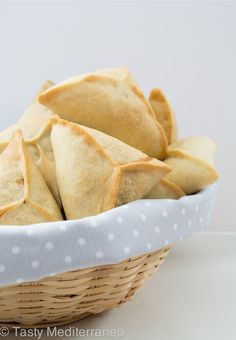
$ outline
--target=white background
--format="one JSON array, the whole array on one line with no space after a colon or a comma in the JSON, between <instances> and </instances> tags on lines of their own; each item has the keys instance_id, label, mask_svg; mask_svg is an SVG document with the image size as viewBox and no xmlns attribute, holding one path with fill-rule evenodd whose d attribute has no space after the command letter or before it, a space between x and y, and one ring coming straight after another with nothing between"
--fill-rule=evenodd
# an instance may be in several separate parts
<instances>
[{"instance_id":1,"label":"white background","mask_svg":"<svg viewBox=\"0 0 236 340\"><path fill-rule=\"evenodd\" d=\"M236 178L235 143L236 119L235 89L236 77L236 3L230 2L87 2L21 2L0 2L0 127L4 128L14 123L31 100L41 83L49 78L57 82L69 76L102 68L127 65L147 95L152 87L158 86L163 88L175 109L179 124L180 136L205 135L214 139L218 145L217 166L221 174L221 179L218 204L211 230L236 230L236 211L235 202Z\"/></svg>"}]
</instances>

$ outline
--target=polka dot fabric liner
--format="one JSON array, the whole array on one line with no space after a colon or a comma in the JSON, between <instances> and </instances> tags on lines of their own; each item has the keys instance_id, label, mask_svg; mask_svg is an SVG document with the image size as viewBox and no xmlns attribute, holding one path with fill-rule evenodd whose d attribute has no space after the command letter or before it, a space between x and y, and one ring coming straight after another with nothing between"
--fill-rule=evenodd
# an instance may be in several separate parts
<instances>
[{"instance_id":1,"label":"polka dot fabric liner","mask_svg":"<svg viewBox=\"0 0 236 340\"><path fill-rule=\"evenodd\" d=\"M116 264L130 257L142 255L151 252L195 234L209 226L212 215L217 185L216 183L197 194L176 200L167 199L163 200L139 200L114 209L96 216L74 221L64 221L23 226L0 226L0 286L8 286L26 282L37 281L43 278L70 271L108 264Z\"/></svg>"}]
</instances>

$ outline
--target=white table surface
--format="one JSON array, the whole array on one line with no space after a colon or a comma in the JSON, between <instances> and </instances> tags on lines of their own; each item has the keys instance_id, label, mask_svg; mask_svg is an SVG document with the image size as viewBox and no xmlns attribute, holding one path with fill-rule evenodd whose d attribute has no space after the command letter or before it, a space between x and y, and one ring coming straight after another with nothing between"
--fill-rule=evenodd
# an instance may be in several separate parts
<instances>
[{"instance_id":1,"label":"white table surface","mask_svg":"<svg viewBox=\"0 0 236 340\"><path fill-rule=\"evenodd\" d=\"M201 340L236 340L236 233L222 233L206 232L194 237L177 243L158 272L136 296L132 302L130 302L118 309L93 318L88 318L68 327L63 328L64 332L69 327L84 329L98 329L102 330L113 329L123 329L124 336L102 337L96 337L92 335L81 337L87 339L103 338L138 340ZM64 336L59 339L73 339L77 337ZM49 339L45 331L41 339ZM15 339L13 332L8 338ZM30 338L36 340L36 336Z\"/></svg>"}]
</instances>

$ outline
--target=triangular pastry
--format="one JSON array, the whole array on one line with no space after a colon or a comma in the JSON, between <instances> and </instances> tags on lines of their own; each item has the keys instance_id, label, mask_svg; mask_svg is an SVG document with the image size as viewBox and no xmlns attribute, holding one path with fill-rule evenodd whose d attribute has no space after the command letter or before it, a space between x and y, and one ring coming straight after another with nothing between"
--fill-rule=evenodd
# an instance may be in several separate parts
<instances>
[{"instance_id":1,"label":"triangular pastry","mask_svg":"<svg viewBox=\"0 0 236 340\"><path fill-rule=\"evenodd\" d=\"M164 94L161 89L157 88L154 88L151 92L149 97L149 101L150 103L157 120L163 127L168 141L168 145L174 143L177 139L177 125L174 112L173 111L169 102Z\"/></svg>"},{"instance_id":2,"label":"triangular pastry","mask_svg":"<svg viewBox=\"0 0 236 340\"><path fill-rule=\"evenodd\" d=\"M61 199L67 219L75 219L95 215L131 201L144 197L171 169L164 163L147 156L140 151L118 140L99 131L79 125L57 118L55 118L51 138L55 158L57 178Z\"/></svg>"},{"instance_id":3,"label":"triangular pastry","mask_svg":"<svg viewBox=\"0 0 236 340\"><path fill-rule=\"evenodd\" d=\"M64 119L96 129L114 137L140 150L151 157L155 157L159 159L164 159L166 155L167 145L167 140L163 128L157 121L149 103L130 75L127 68L108 69L102 70L94 73L86 74L71 78L57 85L50 88L39 96L39 102L47 107Z\"/></svg>"},{"instance_id":4,"label":"triangular pastry","mask_svg":"<svg viewBox=\"0 0 236 340\"><path fill-rule=\"evenodd\" d=\"M209 185L215 182L218 178L218 174L213 164L216 147L215 143L211 139L204 137L191 137L179 141L169 146L168 153L168 157L165 161L173 170L165 177L176 184L187 194L192 194L197 192Z\"/></svg>"},{"instance_id":5,"label":"triangular pastry","mask_svg":"<svg viewBox=\"0 0 236 340\"><path fill-rule=\"evenodd\" d=\"M48 109L39 103L37 99L38 95L55 84L51 81L47 81L40 88L37 95L29 107L21 117L18 122L18 123L0 133L0 152L3 151L8 144L13 133L18 129L22 131L25 142L28 147L30 152L33 157L36 164L39 168L47 184L58 204L60 205L60 199L56 180L54 158L52 150L50 137L51 131L51 120L53 113Z\"/></svg>"},{"instance_id":6,"label":"triangular pastry","mask_svg":"<svg viewBox=\"0 0 236 340\"><path fill-rule=\"evenodd\" d=\"M0 189L1 193L0 198L0 224L3 225L9 224L14 225L23 225L51 221L62 220L62 216L60 211L40 172L34 163L23 140L22 134L20 131L16 131L7 147L0 155Z\"/></svg>"},{"instance_id":7,"label":"triangular pastry","mask_svg":"<svg viewBox=\"0 0 236 340\"><path fill-rule=\"evenodd\" d=\"M165 178L163 178L146 196L145 198L150 199L178 199L184 196L185 196L185 194L181 188L174 183Z\"/></svg>"}]
</instances>

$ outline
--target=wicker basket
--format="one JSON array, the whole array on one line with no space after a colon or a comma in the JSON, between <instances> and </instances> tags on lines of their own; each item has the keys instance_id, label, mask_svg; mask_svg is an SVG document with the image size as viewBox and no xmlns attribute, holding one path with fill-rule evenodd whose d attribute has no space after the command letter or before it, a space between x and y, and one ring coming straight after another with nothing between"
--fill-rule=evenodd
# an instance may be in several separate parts
<instances>
[{"instance_id":1,"label":"wicker basket","mask_svg":"<svg viewBox=\"0 0 236 340\"><path fill-rule=\"evenodd\" d=\"M70 272L55 276L46 278L41 281L18 285L0 288L0 326L6 326L10 328L14 326L18 326L26 328L32 327L37 327L42 328L50 326L56 326L68 324L91 315L98 314L117 307L130 300L139 289L143 286L145 282L163 262L169 251L170 247L165 247L160 250L138 257L131 258L119 264L91 268Z\"/></svg>"}]
</instances>

